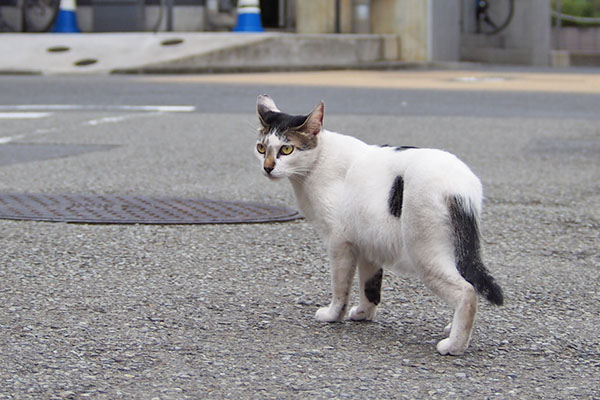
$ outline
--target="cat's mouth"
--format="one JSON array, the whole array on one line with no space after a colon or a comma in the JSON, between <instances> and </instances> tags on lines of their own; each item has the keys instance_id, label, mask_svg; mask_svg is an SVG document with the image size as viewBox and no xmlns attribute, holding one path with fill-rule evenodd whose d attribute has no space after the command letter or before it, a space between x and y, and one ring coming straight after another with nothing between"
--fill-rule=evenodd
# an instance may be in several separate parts
<instances>
[{"instance_id":1,"label":"cat's mouth","mask_svg":"<svg viewBox=\"0 0 600 400\"><path fill-rule=\"evenodd\" d=\"M284 177L283 176L276 174L275 174L272 172L269 173L265 171L263 171L263 175L267 177L268 179L273 181L278 180L279 180Z\"/></svg>"},{"instance_id":2,"label":"cat's mouth","mask_svg":"<svg viewBox=\"0 0 600 400\"><path fill-rule=\"evenodd\" d=\"M281 176L277 176L270 174L266 173L264 174L268 179L274 181L279 180L283 177Z\"/></svg>"}]
</instances>

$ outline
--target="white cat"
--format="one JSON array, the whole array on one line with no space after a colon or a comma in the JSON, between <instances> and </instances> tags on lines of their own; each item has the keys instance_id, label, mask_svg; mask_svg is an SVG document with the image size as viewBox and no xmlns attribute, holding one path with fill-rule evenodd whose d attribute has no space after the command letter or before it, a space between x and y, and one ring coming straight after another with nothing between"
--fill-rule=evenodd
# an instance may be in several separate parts
<instances>
[{"instance_id":1,"label":"white cat","mask_svg":"<svg viewBox=\"0 0 600 400\"><path fill-rule=\"evenodd\" d=\"M478 223L482 200L482 190L480 182L467 166L453 155L440 150L368 145L355 138L323 129L324 105L322 101L308 116L295 116L282 113L267 94L257 99L257 110L261 128L255 152L260 161L264 175L271 179L289 178L303 215L315 226L325 243L331 263L332 283L332 300L329 306L319 309L316 314L317 320L331 322L343 320L346 316L349 293L357 265L359 270L360 303L348 311L351 320L373 320L380 298L383 267L415 274L434 292L449 303L454 309L454 318L444 331L450 336L436 344L439 354L460 355L468 348L477 308L477 292L494 304L501 305L504 301L502 291L481 262Z\"/></svg>"}]
</instances>

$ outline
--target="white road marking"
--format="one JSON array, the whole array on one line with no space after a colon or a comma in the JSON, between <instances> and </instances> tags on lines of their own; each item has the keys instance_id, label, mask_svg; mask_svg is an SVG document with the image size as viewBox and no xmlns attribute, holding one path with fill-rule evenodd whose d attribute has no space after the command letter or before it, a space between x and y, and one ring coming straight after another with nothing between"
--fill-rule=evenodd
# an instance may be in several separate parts
<instances>
[{"instance_id":1,"label":"white road marking","mask_svg":"<svg viewBox=\"0 0 600 400\"><path fill-rule=\"evenodd\" d=\"M40 128L29 134L25 134L17 135L12 136L0 137L0 144L5 144L10 143L14 141L23 139L28 137L32 137L39 136L51 133L57 131L57 128Z\"/></svg>"},{"instance_id":2,"label":"white road marking","mask_svg":"<svg viewBox=\"0 0 600 400\"><path fill-rule=\"evenodd\" d=\"M53 114L46 112L0 112L0 119L35 119L47 117Z\"/></svg>"},{"instance_id":3,"label":"white road marking","mask_svg":"<svg viewBox=\"0 0 600 400\"><path fill-rule=\"evenodd\" d=\"M94 126L106 123L115 123L124 121L129 118L125 116L118 116L116 117L106 117L87 121L86 124L89 125Z\"/></svg>"},{"instance_id":4,"label":"white road marking","mask_svg":"<svg viewBox=\"0 0 600 400\"><path fill-rule=\"evenodd\" d=\"M95 126L108 123L116 123L125 121L133 119L146 118L152 116L161 115L163 112L148 112L146 113L126 114L124 115L105 117L102 118L89 120L84 123L84 125Z\"/></svg>"},{"instance_id":5,"label":"white road marking","mask_svg":"<svg viewBox=\"0 0 600 400\"><path fill-rule=\"evenodd\" d=\"M186 105L86 105L64 104L40 104L38 105L0 105L0 111L141 111L164 112L192 112L196 110L196 106Z\"/></svg>"},{"instance_id":6,"label":"white road marking","mask_svg":"<svg viewBox=\"0 0 600 400\"><path fill-rule=\"evenodd\" d=\"M145 113L105 117L97 119L89 120L83 124L93 126L108 123L115 123L142 116L154 115L162 113L171 113L192 112L196 110L196 107L191 105L86 105L64 104L28 104L26 105L0 105L0 119L31 119L42 118L50 116L55 112L66 111L82 111L135 112L139 111ZM5 144L31 136L49 133L56 130L56 128L39 129L31 134L0 137L0 144Z\"/></svg>"},{"instance_id":7,"label":"white road marking","mask_svg":"<svg viewBox=\"0 0 600 400\"><path fill-rule=\"evenodd\" d=\"M501 77L480 77L470 76L466 76L464 77L459 77L455 78L455 81L460 82L472 83L489 82L503 82L507 81L507 78Z\"/></svg>"},{"instance_id":8,"label":"white road marking","mask_svg":"<svg viewBox=\"0 0 600 400\"><path fill-rule=\"evenodd\" d=\"M17 136L0 137L0 144L6 144L12 142L12 141L21 139L25 137L25 135L15 135Z\"/></svg>"}]
</instances>

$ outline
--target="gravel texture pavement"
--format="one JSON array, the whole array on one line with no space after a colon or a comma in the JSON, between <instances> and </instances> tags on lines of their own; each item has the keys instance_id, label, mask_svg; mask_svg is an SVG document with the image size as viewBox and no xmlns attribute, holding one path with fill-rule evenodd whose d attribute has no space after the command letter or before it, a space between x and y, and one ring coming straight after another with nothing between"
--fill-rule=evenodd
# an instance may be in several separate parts
<instances>
[{"instance_id":1,"label":"gravel texture pavement","mask_svg":"<svg viewBox=\"0 0 600 400\"><path fill-rule=\"evenodd\" d=\"M325 115L326 128L357 136L371 143L444 148L464 159L481 178L487 195L483 218L484 260L505 291L506 305L494 308L482 301L471 346L462 357L441 357L434 349L450 316L450 309L415 280L385 274L382 304L375 322L323 324L314 319L315 310L329 301L329 268L321 242L306 221L267 224L170 226L65 224L0 220L0 399L187 399L210 398L252 399L323 398L457 398L600 399L600 314L600 133L597 116L522 117L355 114L349 111ZM110 147L66 157L0 165L0 191L43 193L110 193L205 197L213 199L257 201L294 206L293 194L287 182L273 183L263 178L252 154L256 124L252 96L248 112L175 113L102 111L56 112L43 119L2 121L2 135L24 136L13 143L100 145Z\"/></svg>"}]
</instances>

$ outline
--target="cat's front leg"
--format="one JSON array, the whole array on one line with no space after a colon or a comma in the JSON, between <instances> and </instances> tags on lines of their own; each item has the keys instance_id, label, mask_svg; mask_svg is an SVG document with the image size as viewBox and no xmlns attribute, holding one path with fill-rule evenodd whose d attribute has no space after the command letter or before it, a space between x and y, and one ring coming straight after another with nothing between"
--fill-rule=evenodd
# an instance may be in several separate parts
<instances>
[{"instance_id":1,"label":"cat's front leg","mask_svg":"<svg viewBox=\"0 0 600 400\"><path fill-rule=\"evenodd\" d=\"M332 291L332 300L329 306L321 308L317 311L316 316L317 320L324 322L334 322L344 320L347 310L349 293L356 268L356 252L354 248L350 243L344 242L337 242L335 243L330 243L329 250L329 254L331 265Z\"/></svg>"}]
</instances>

